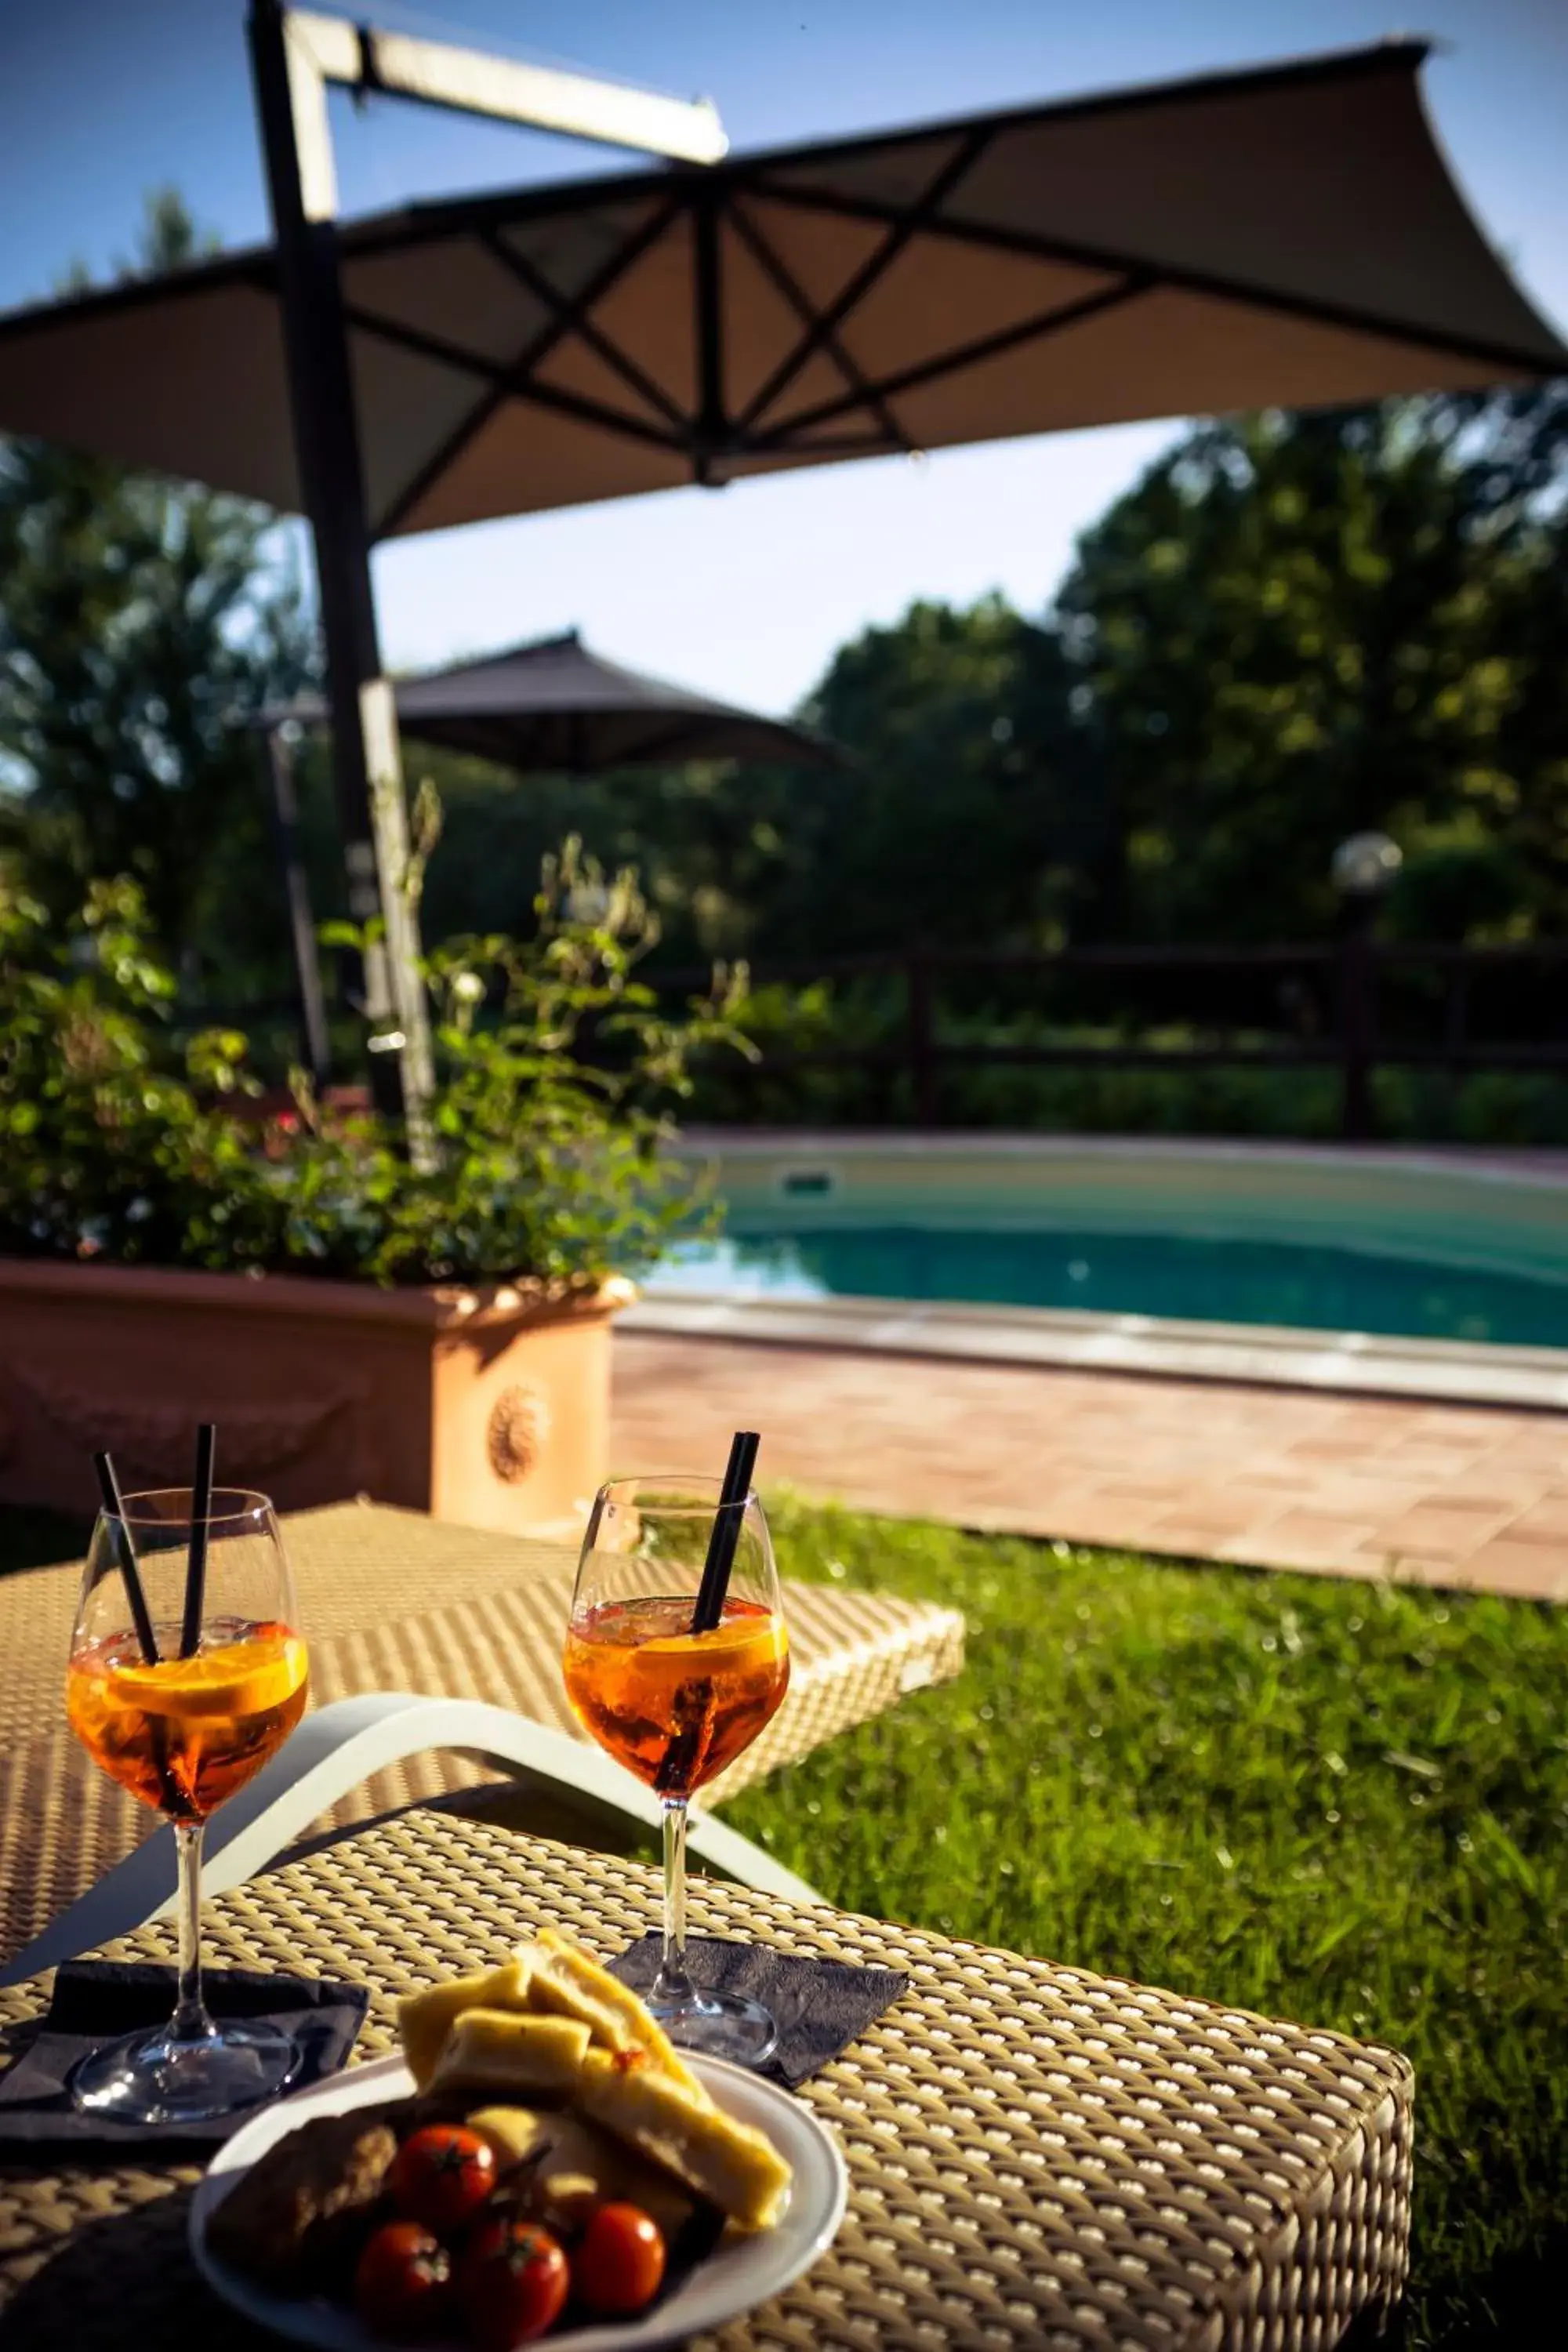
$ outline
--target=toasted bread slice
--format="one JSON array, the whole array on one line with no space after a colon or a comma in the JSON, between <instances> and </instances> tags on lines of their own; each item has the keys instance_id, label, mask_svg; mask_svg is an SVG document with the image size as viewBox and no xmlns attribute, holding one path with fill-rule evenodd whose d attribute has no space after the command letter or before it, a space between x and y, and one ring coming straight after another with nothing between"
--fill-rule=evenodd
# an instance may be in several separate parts
<instances>
[{"instance_id":1,"label":"toasted bread slice","mask_svg":"<svg viewBox=\"0 0 1568 2352\"><path fill-rule=\"evenodd\" d=\"M535 1948L521 1947L520 1958L537 1951L542 1959L530 1962L539 1976L537 1997L542 2006L558 2007L590 2022L588 2005L616 2021L619 2038L595 2030L595 2039L614 2051L635 2047L646 2050L659 2067L705 2105L709 2096L641 2000L585 1951L552 1927L542 1928Z\"/></svg>"},{"instance_id":2,"label":"toasted bread slice","mask_svg":"<svg viewBox=\"0 0 1568 2352\"><path fill-rule=\"evenodd\" d=\"M433 2090L479 2089L498 2094L519 2093L561 2098L574 2096L590 2042L589 2027L576 2020L469 2007L454 2020L429 2084Z\"/></svg>"},{"instance_id":3,"label":"toasted bread slice","mask_svg":"<svg viewBox=\"0 0 1568 2352\"><path fill-rule=\"evenodd\" d=\"M764 2134L720 2112L702 2092L695 2095L642 2053L615 2054L589 2048L583 2058L574 2100L578 2111L678 2177L742 2228L752 2231L773 2226L782 2211L792 2177L790 2167Z\"/></svg>"},{"instance_id":4,"label":"toasted bread slice","mask_svg":"<svg viewBox=\"0 0 1568 2352\"><path fill-rule=\"evenodd\" d=\"M399 2032L406 2062L418 2089L426 2089L434 2074L452 2025L459 2015L469 2009L523 2011L528 2006L529 1962L521 1952L498 1969L447 1981L400 2000L397 2013Z\"/></svg>"}]
</instances>

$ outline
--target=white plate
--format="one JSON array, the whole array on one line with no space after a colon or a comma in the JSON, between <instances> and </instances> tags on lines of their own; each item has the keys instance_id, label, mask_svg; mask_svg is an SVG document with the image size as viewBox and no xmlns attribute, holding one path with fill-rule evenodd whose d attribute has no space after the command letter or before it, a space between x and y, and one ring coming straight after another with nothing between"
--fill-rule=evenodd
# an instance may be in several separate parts
<instances>
[{"instance_id":1,"label":"white plate","mask_svg":"<svg viewBox=\"0 0 1568 2352\"><path fill-rule=\"evenodd\" d=\"M844 2214L848 2179L838 2144L811 2110L786 2092L733 2065L695 2055L690 2062L721 2109L764 2130L792 2168L794 2177L786 2210L775 2229L727 2241L689 2273L655 2308L638 2319L562 2330L543 2340L581 2352L645 2352L716 2326L755 2307L799 2277L833 2240ZM244 2315L284 2336L332 2352L385 2352L351 2311L319 2299L307 2300L271 2294L215 2257L205 2244L208 2218L245 2171L280 2137L312 2116L341 2113L410 2095L415 2085L400 2057L353 2067L262 2109L223 2146L196 2190L190 2214L190 2244L195 2263L215 2291Z\"/></svg>"}]
</instances>

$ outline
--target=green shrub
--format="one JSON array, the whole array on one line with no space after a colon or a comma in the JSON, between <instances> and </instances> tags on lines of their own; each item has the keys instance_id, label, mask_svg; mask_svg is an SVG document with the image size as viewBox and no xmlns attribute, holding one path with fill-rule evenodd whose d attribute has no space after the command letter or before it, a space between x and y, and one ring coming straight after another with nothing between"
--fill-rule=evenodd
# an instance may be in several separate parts
<instances>
[{"instance_id":1,"label":"green shrub","mask_svg":"<svg viewBox=\"0 0 1568 2352\"><path fill-rule=\"evenodd\" d=\"M692 1048L734 1044L739 983L719 977L713 993L670 1018L633 974L655 929L631 873L605 881L572 845L546 865L531 940L488 937L450 941L428 961L437 1066L429 1167L412 1166L397 1124L369 1112L325 1113L299 1076L282 1110L263 1106L240 1032L211 1029L180 1044L171 1026L174 981L152 950L140 892L124 879L94 887L78 921L60 935L39 907L0 877L0 1252L230 1271L291 1271L395 1283L523 1279L572 1287L647 1265L700 1218L690 1175L670 1151L672 1108L688 1095Z\"/></svg>"},{"instance_id":2,"label":"green shrub","mask_svg":"<svg viewBox=\"0 0 1568 2352\"><path fill-rule=\"evenodd\" d=\"M941 1124L951 1128L1021 1132L1226 1136L1333 1141L1342 1132L1342 1076L1333 1065L1282 1068L1179 1066L1179 1055L1210 1039L1185 1024L1140 1026L1054 1023L1031 1015L954 1012L949 1007L937 1023L942 1045L958 1053L937 1065L935 1082ZM901 981L878 978L794 988L776 983L756 987L746 1004L745 1024L761 1055L752 1068L704 1060L696 1067L691 1116L721 1123L862 1127L917 1123L907 1059L908 1020ZM1373 1075L1373 1126L1379 1139L1538 1147L1568 1145L1568 1089L1556 1076L1500 1072L1451 1076L1444 1070L1383 1067ZM966 1047L1105 1047L1134 1044L1170 1050L1166 1067L987 1065L969 1057ZM784 1066L773 1057L862 1053L879 1059ZM1260 1033L1234 1041L1257 1046L1271 1041Z\"/></svg>"}]
</instances>

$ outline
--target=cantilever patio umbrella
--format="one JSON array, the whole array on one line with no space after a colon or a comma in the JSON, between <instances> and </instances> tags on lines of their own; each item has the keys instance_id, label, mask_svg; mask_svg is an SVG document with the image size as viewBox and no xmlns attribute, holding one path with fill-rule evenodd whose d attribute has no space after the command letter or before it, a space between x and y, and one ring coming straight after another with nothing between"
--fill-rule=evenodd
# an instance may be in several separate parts
<instances>
[{"instance_id":1,"label":"cantilever patio umbrella","mask_svg":"<svg viewBox=\"0 0 1568 2352\"><path fill-rule=\"evenodd\" d=\"M311 503L339 725L339 801L352 887L395 860L395 839L371 845L366 713L378 683L365 540L783 468L1163 415L1363 403L1394 394L1533 380L1568 368L1568 352L1513 284L1468 212L1428 131L1417 81L1426 45L1398 41L1374 49L850 139L409 207L339 227L311 334L295 299L289 351L312 467ZM0 430L26 432L298 509L303 504L275 247L0 319ZM286 81L279 0L253 0L251 17L264 124ZM322 258L319 223L290 216L291 285ZM423 1009L410 979L407 1020L417 1031ZM276 213L278 138L267 136Z\"/></svg>"},{"instance_id":2,"label":"cantilever patio umbrella","mask_svg":"<svg viewBox=\"0 0 1568 2352\"><path fill-rule=\"evenodd\" d=\"M477 755L520 771L587 772L629 765L728 759L819 766L838 764L837 749L814 731L724 703L607 661L589 649L575 631L394 683L398 728L405 737ZM304 695L263 715L265 723L324 724L329 712L322 698Z\"/></svg>"},{"instance_id":3,"label":"cantilever patio umbrella","mask_svg":"<svg viewBox=\"0 0 1568 2352\"><path fill-rule=\"evenodd\" d=\"M340 227L338 239L370 525L375 538L796 466L1149 416L1370 401L1385 394L1539 377L1568 366L1568 353L1510 280L1467 209L1429 133L1417 79L1425 45L1399 42L1341 56L823 143L407 207ZM274 253L268 247L0 320L0 425L299 509Z\"/></svg>"}]
</instances>

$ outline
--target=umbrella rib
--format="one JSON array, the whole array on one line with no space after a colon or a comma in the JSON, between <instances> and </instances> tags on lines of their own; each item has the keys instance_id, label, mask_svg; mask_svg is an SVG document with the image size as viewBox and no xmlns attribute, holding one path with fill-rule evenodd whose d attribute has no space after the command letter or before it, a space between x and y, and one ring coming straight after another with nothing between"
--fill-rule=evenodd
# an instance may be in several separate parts
<instances>
[{"instance_id":1,"label":"umbrella rib","mask_svg":"<svg viewBox=\"0 0 1568 2352\"><path fill-rule=\"evenodd\" d=\"M730 438L730 423L725 411L723 376L723 331L717 206L704 192L698 198L692 212L693 277L692 294L698 410L688 442L694 478L700 484L710 487L712 454Z\"/></svg>"},{"instance_id":2,"label":"umbrella rib","mask_svg":"<svg viewBox=\"0 0 1568 2352\"><path fill-rule=\"evenodd\" d=\"M888 233L825 310L816 313L814 321L793 350L776 365L739 417L738 430L746 433L888 270L910 239L931 224L938 208L973 165L993 137L990 125L979 125L963 137L920 196L908 208L884 207L877 212ZM773 193L764 181L760 193L769 196Z\"/></svg>"},{"instance_id":3,"label":"umbrella rib","mask_svg":"<svg viewBox=\"0 0 1568 2352\"><path fill-rule=\"evenodd\" d=\"M907 391L1066 329L1143 296L1159 282L1153 273L1146 272L1093 292L909 367L874 384L870 390L883 397ZM759 436L752 446L760 449L790 447L793 436L816 424L830 422L865 404L859 398L849 397L824 403L790 419L769 435Z\"/></svg>"},{"instance_id":4,"label":"umbrella rib","mask_svg":"<svg viewBox=\"0 0 1568 2352\"><path fill-rule=\"evenodd\" d=\"M578 310L571 315L565 333L578 336L645 401L684 432L689 421L679 405L647 373L585 313ZM521 284L558 317L566 317L571 308L568 300L532 263L518 253L491 226L480 231L480 241Z\"/></svg>"},{"instance_id":5,"label":"umbrella rib","mask_svg":"<svg viewBox=\"0 0 1568 2352\"><path fill-rule=\"evenodd\" d=\"M513 364L513 373L536 366L569 331L665 231L680 210L678 196L655 208L618 252L608 258L568 307L526 345ZM433 486L497 413L507 395L507 387L492 381L483 397L414 475L386 509L374 530L377 538L395 532Z\"/></svg>"},{"instance_id":6,"label":"umbrella rib","mask_svg":"<svg viewBox=\"0 0 1568 2352\"><path fill-rule=\"evenodd\" d=\"M489 361L437 337L353 305L344 305L346 320L352 328L378 337L409 352L489 382L504 394L552 408L668 450L682 448L683 442L627 413L583 394L528 379L527 373Z\"/></svg>"},{"instance_id":7,"label":"umbrella rib","mask_svg":"<svg viewBox=\"0 0 1568 2352\"><path fill-rule=\"evenodd\" d=\"M734 229L807 329L815 325L817 316L807 295L771 244L738 202L731 205L730 216ZM831 327L824 337L823 346L853 392L873 411L888 440L909 455L915 447L889 404Z\"/></svg>"},{"instance_id":8,"label":"umbrella rib","mask_svg":"<svg viewBox=\"0 0 1568 2352\"><path fill-rule=\"evenodd\" d=\"M1371 332L1415 348L1444 352L1546 379L1551 370L1507 343L1416 325L1322 298L1299 295L1205 270L1057 236L1033 233L948 215L921 222L924 233L995 250L1102 271L1151 271L1159 283L1360 332ZM763 181L756 191L771 202L878 224L890 224L903 217L897 207L870 199L799 184L787 186Z\"/></svg>"}]
</instances>

